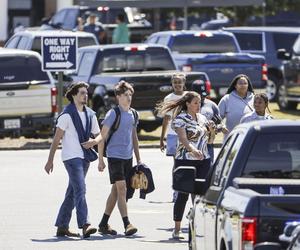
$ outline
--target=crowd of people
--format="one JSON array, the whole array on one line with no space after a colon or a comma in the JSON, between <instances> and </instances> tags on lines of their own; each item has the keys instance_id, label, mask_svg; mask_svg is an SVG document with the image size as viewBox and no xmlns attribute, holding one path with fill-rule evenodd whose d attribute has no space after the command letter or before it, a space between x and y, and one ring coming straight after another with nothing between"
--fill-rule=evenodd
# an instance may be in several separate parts
<instances>
[{"instance_id":1,"label":"crowd of people","mask_svg":"<svg viewBox=\"0 0 300 250\"><path fill-rule=\"evenodd\" d=\"M106 31L102 23L97 21L97 17L95 14L91 13L88 17L85 24L83 17L78 17L77 22L76 31L83 31L88 32L94 34L100 44L106 44L107 42L106 40L107 36ZM115 21L116 25L116 26L113 30L112 39L112 44L130 43L130 33L127 25L125 21L125 18L124 14L118 14Z\"/></svg>"},{"instance_id":2,"label":"crowd of people","mask_svg":"<svg viewBox=\"0 0 300 250\"><path fill-rule=\"evenodd\" d=\"M100 128L94 111L87 107L88 95L88 84L81 82L71 84L66 93L69 103L57 119L56 129L45 170L49 175L53 170L53 158L61 140L62 142L62 159L70 181L56 220L57 236L79 237L80 235L71 231L69 225L73 209L76 208L78 228L82 229L82 236L86 238L97 232L104 234L114 235L118 233L107 223L117 203L124 227L124 234L127 236L135 234L138 230L129 220L126 194L130 170L133 168L133 152L138 166L142 164L137 133L138 119L138 113L130 106L134 92L132 85L124 81L119 81L114 90L118 106L108 111L102 123ZM225 140L227 136L238 124L258 120L267 120L273 118L269 113L267 96L263 93L255 94L250 79L245 75L239 75L234 78L228 89L226 94L220 101L218 105L207 98L208 94L204 83L193 85L192 91L187 91L185 86L186 78L184 73L178 72L173 75L171 79L173 90L157 107L159 113L163 118L160 140L160 149L168 156L172 156L174 160L172 171L174 193L172 198L174 203L173 210L174 229L171 236L177 240L185 238L181 231L181 223L189 195L193 201L195 193L202 195L206 192L212 172L214 157L213 142L217 133L223 133ZM98 160L98 169L101 173L107 167L103 159L106 155L111 186L111 191L107 199L103 215L98 228L92 227L88 219L88 208L86 198L86 187L85 178L89 168L90 162ZM191 175L184 173L191 170L195 171L192 179L188 179ZM95 146L98 150L98 154L94 151Z\"/></svg>"}]
</instances>

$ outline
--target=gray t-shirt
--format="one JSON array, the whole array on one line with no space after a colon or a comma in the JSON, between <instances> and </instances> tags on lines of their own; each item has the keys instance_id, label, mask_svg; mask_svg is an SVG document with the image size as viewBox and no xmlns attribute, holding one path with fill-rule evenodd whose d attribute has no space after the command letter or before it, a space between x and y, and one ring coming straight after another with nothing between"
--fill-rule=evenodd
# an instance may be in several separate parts
<instances>
[{"instance_id":1,"label":"gray t-shirt","mask_svg":"<svg viewBox=\"0 0 300 250\"><path fill-rule=\"evenodd\" d=\"M220 114L219 108L218 108L217 104L212 101L208 99L204 99L204 102L202 106L201 107L200 113L206 117L208 121L209 120L212 120L213 117L217 115L219 116Z\"/></svg>"},{"instance_id":2,"label":"gray t-shirt","mask_svg":"<svg viewBox=\"0 0 300 250\"><path fill-rule=\"evenodd\" d=\"M134 115L131 110L125 111L119 106L121 117L119 126L112 136L107 146L106 151L107 157L112 158L127 159L131 159L133 151L132 132L133 128L137 126L139 122L135 123ZM106 115L104 121L103 119L102 125L111 128L112 125L116 117L115 111L111 108Z\"/></svg>"}]
</instances>

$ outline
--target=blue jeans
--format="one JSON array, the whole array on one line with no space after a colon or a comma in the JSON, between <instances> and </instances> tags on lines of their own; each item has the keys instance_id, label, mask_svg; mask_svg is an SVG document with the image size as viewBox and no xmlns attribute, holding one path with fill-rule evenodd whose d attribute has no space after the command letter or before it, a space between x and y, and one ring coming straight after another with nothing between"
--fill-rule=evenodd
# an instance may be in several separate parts
<instances>
[{"instance_id":1,"label":"blue jeans","mask_svg":"<svg viewBox=\"0 0 300 250\"><path fill-rule=\"evenodd\" d=\"M89 163L83 159L79 158L75 158L69 160L63 161L69 177L69 183L68 187L66 191L65 198L60 208L55 225L55 226L68 229L71 218L73 208L76 207L77 223L79 228L82 228L86 224L90 224L88 221L88 210L85 196L86 192L85 177L87 173L89 167Z\"/></svg>"}]
</instances>

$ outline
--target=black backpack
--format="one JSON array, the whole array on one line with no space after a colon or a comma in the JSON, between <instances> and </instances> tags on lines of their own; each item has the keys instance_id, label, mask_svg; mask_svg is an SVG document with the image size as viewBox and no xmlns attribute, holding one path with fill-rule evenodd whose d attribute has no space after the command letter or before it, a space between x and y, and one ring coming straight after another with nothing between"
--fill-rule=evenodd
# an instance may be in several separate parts
<instances>
[{"instance_id":1,"label":"black backpack","mask_svg":"<svg viewBox=\"0 0 300 250\"><path fill-rule=\"evenodd\" d=\"M109 133L107 139L104 144L103 155L104 157L108 157L106 155L106 150L107 146L111 139L114 133L119 127L121 119L121 113L119 107L116 107L113 109L116 115L115 119L109 131ZM135 125L138 121L138 114L136 110L132 108L130 108L133 114L135 122Z\"/></svg>"}]
</instances>

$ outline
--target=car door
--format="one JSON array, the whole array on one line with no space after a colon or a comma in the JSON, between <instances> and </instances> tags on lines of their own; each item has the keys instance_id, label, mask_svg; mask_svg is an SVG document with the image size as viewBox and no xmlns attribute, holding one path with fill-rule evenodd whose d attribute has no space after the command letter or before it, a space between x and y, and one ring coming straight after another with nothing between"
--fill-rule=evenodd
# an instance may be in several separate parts
<instances>
[{"instance_id":1,"label":"car door","mask_svg":"<svg viewBox=\"0 0 300 250\"><path fill-rule=\"evenodd\" d=\"M295 95L299 96L300 94L300 36L296 41L293 47L293 52L291 60L286 63L285 66L285 74L286 84L288 95Z\"/></svg>"},{"instance_id":2,"label":"car door","mask_svg":"<svg viewBox=\"0 0 300 250\"><path fill-rule=\"evenodd\" d=\"M216 216L216 210L217 202L221 193L222 189L221 190L222 185L221 184L222 170L226 160L228 153L230 150L236 135L232 134L228 139L225 144L222 148L213 166L213 172L209 189L201 200L196 200L195 209L195 218L194 223L195 237L196 249L204 249L206 250L215 249L215 239L216 235L215 232L216 226L215 222Z\"/></svg>"}]
</instances>

